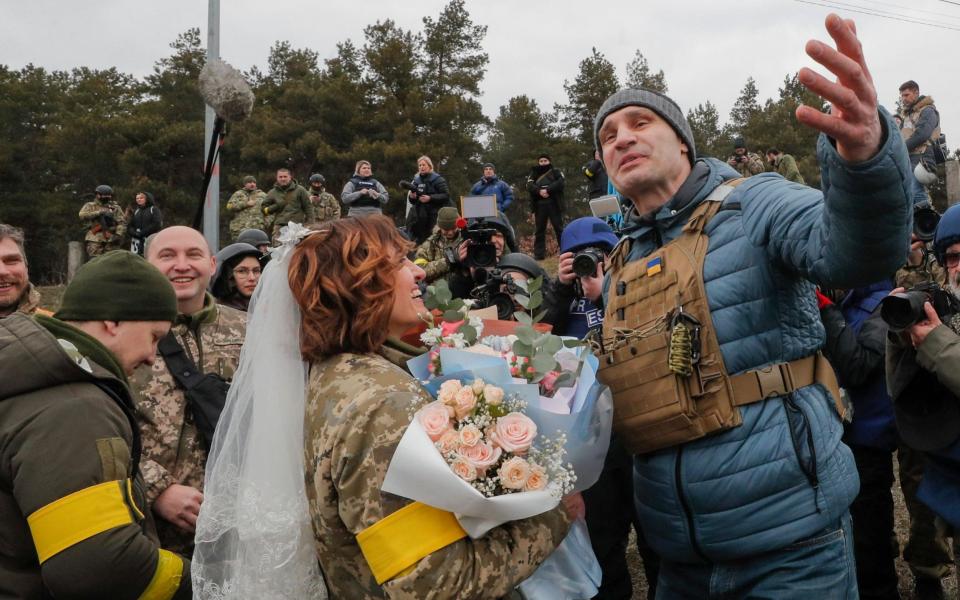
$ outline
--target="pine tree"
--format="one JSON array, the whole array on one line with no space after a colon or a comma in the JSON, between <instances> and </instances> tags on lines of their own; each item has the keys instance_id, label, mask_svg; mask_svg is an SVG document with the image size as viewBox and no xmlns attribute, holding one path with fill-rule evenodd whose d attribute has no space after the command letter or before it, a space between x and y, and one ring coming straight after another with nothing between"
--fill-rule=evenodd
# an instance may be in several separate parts
<instances>
[{"instance_id":1,"label":"pine tree","mask_svg":"<svg viewBox=\"0 0 960 600\"><path fill-rule=\"evenodd\" d=\"M643 55L640 50L637 50L633 59L626 65L626 87L631 88L645 88L663 93L667 93L668 87L665 79L665 75L662 69L654 73L652 71L647 60Z\"/></svg>"},{"instance_id":2,"label":"pine tree","mask_svg":"<svg viewBox=\"0 0 960 600\"><path fill-rule=\"evenodd\" d=\"M580 62L578 74L573 82L565 81L564 88L568 97L567 104L555 106L558 119L559 132L575 139L581 144L583 155L592 155L593 142L593 121L603 101L618 89L619 85L614 66L603 54L592 48L591 55Z\"/></svg>"}]
</instances>

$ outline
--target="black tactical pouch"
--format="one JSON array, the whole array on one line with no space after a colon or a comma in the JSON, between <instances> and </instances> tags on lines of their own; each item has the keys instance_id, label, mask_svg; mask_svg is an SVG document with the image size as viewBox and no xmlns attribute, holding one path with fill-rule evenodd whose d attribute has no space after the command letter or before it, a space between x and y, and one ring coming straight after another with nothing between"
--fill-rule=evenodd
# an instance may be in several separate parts
<instances>
[{"instance_id":1,"label":"black tactical pouch","mask_svg":"<svg viewBox=\"0 0 960 600\"><path fill-rule=\"evenodd\" d=\"M185 394L188 406L198 431L207 450L210 449L217 423L225 405L229 383L216 373L201 374L196 366L179 343L171 331L158 343L158 348L165 361L167 368Z\"/></svg>"}]
</instances>

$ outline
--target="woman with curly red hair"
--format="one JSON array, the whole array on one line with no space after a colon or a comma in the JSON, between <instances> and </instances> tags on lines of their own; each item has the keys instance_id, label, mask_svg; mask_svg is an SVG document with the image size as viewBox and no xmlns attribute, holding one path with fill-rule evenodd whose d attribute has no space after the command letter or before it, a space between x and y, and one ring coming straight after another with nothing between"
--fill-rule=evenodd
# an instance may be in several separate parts
<instances>
[{"instance_id":1,"label":"woman with curly red hair","mask_svg":"<svg viewBox=\"0 0 960 600\"><path fill-rule=\"evenodd\" d=\"M411 246L385 216L338 220L307 236L294 251L289 271L290 285L302 313L301 351L311 364L307 390L304 437L307 491L317 552L332 597L487 598L505 596L560 544L569 523L560 509L527 520L504 524L477 541L460 535L457 540L437 548L426 546L411 554L406 547L391 559L401 562L399 575L380 583L368 560L385 561L368 555L386 551L358 544L362 533L387 518L403 519L412 501L380 491L387 467L416 407L432 400L413 377L377 353L388 336L397 337L417 324L424 309L418 285L425 273L405 257ZM442 532L428 530L436 523L417 521L417 531L408 545L416 545Z\"/></svg>"}]
</instances>

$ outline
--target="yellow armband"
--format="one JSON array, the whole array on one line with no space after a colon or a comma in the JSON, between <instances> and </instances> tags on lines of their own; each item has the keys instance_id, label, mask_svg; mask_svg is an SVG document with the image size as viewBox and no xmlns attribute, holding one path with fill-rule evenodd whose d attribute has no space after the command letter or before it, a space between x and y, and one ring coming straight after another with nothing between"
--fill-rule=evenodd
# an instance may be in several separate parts
<instances>
[{"instance_id":1,"label":"yellow armband","mask_svg":"<svg viewBox=\"0 0 960 600\"><path fill-rule=\"evenodd\" d=\"M422 267L426 266L426 265L430 262L423 258L417 258L414 262L415 265Z\"/></svg>"},{"instance_id":2,"label":"yellow armband","mask_svg":"<svg viewBox=\"0 0 960 600\"><path fill-rule=\"evenodd\" d=\"M388 581L430 554L463 538L467 535L453 514L418 502L413 502L360 532L356 537L362 552L378 584Z\"/></svg>"}]
</instances>

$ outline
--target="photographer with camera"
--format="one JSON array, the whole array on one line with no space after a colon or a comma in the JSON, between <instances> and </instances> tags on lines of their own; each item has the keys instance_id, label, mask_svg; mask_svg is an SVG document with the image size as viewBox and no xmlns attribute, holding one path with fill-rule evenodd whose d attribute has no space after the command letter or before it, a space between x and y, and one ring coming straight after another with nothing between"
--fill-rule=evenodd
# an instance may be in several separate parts
<instances>
[{"instance_id":1,"label":"photographer with camera","mask_svg":"<svg viewBox=\"0 0 960 600\"><path fill-rule=\"evenodd\" d=\"M421 156L417 161L418 174L410 181L400 181L399 186L408 191L407 200L409 207L406 217L406 227L417 245L422 244L430 235L437 221L437 215L441 208L450 205L449 187L445 179L434 171L432 160L427 156Z\"/></svg>"},{"instance_id":2,"label":"photographer with camera","mask_svg":"<svg viewBox=\"0 0 960 600\"><path fill-rule=\"evenodd\" d=\"M601 294L606 258L616 245L618 239L609 225L599 218L593 216L576 219L565 228L560 241L560 252L556 290L556 303L567 308L554 325L555 333L583 339L590 331L602 327L603 311L598 305Z\"/></svg>"},{"instance_id":3,"label":"photographer with camera","mask_svg":"<svg viewBox=\"0 0 960 600\"><path fill-rule=\"evenodd\" d=\"M126 220L123 210L118 203L113 200L113 189L107 185L98 185L95 190L95 199L84 204L79 213L79 218L89 227L85 237L85 246L88 259L121 247L126 228Z\"/></svg>"},{"instance_id":4,"label":"photographer with camera","mask_svg":"<svg viewBox=\"0 0 960 600\"><path fill-rule=\"evenodd\" d=\"M727 160L727 164L734 168L742 177L749 177L752 175L763 173L765 169L763 162L758 154L749 152L743 137L738 136L734 140L734 153Z\"/></svg>"},{"instance_id":5,"label":"photographer with camera","mask_svg":"<svg viewBox=\"0 0 960 600\"><path fill-rule=\"evenodd\" d=\"M359 160L355 166L355 173L344 186L341 195L341 200L344 206L348 208L348 216L355 217L368 216L374 214L382 214L382 207L388 203L389 197L387 190L381 183L372 177L372 164L366 160Z\"/></svg>"},{"instance_id":6,"label":"photographer with camera","mask_svg":"<svg viewBox=\"0 0 960 600\"><path fill-rule=\"evenodd\" d=\"M476 287L471 291L471 297L477 300L476 308L496 307L498 320L514 320L514 312L527 310L517 300L517 294L526 294L521 283L541 277L543 283L541 289L542 303L534 310L534 314L545 313L540 323L555 325L559 309L567 310L565 306L561 306L556 303L553 283L548 278L546 272L534 258L519 252L503 255L495 268L478 270L475 274Z\"/></svg>"},{"instance_id":7,"label":"photographer with camera","mask_svg":"<svg viewBox=\"0 0 960 600\"><path fill-rule=\"evenodd\" d=\"M499 214L483 218L469 219L466 229L460 229L463 240L459 245L444 252L450 266L451 273L447 280L453 296L459 298L471 298L471 292L477 284L477 277L485 279L487 274L477 275L479 271L496 268L506 251L513 252L517 249L514 231L505 215Z\"/></svg>"},{"instance_id":8,"label":"photographer with camera","mask_svg":"<svg viewBox=\"0 0 960 600\"><path fill-rule=\"evenodd\" d=\"M945 287L935 282L925 282L906 290L898 287L882 304L881 313L893 333L887 340L887 387L893 400L897 424L904 444L923 454L922 473L916 473L916 497L954 528L960 527L960 507L955 500L960 491L960 371L960 282L960 206L953 206L945 212L936 229L933 248L937 261L945 270ZM922 578L940 590L939 579L949 573L950 553L940 527L931 527L929 521L926 528L925 569L918 573L918 589ZM916 526L911 509L911 535Z\"/></svg>"}]
</instances>

